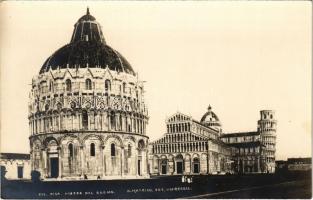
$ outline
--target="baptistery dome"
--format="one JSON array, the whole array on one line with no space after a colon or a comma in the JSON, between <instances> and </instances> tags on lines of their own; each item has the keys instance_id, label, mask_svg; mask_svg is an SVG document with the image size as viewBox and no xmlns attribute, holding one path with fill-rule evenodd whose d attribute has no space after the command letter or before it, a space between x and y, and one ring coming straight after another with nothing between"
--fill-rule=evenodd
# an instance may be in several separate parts
<instances>
[{"instance_id":1,"label":"baptistery dome","mask_svg":"<svg viewBox=\"0 0 313 200\"><path fill-rule=\"evenodd\" d=\"M87 14L80 18L76 24L74 25L74 29L70 43L62 47L55 52L49 57L46 60L41 68L40 73L43 73L52 70L68 68L100 68L104 69L108 67L111 71L112 70L119 72L125 72L130 74L135 75L135 73L128 61L117 51L112 48L106 44L100 25L92 15L91 16L88 9Z\"/></svg>"},{"instance_id":2,"label":"baptistery dome","mask_svg":"<svg viewBox=\"0 0 313 200\"><path fill-rule=\"evenodd\" d=\"M32 170L39 171L44 179L54 178L63 179L103 179L148 177L147 162L147 151L148 138L146 134L146 126L148 122L148 112L144 100L144 87L143 82L139 80L133 69L123 56L111 47L107 45L102 33L100 25L87 9L86 15L82 16L75 25L71 41L51 55L44 63L39 73L32 80L32 87L29 99L29 116L31 156Z\"/></svg>"}]
</instances>

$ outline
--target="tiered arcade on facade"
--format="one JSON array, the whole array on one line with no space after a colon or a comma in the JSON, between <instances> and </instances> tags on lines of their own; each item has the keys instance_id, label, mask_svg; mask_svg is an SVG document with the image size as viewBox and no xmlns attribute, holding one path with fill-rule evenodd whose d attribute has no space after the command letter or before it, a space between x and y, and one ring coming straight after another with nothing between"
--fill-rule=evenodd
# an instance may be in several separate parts
<instances>
[{"instance_id":1,"label":"tiered arcade on facade","mask_svg":"<svg viewBox=\"0 0 313 200\"><path fill-rule=\"evenodd\" d=\"M100 179L148 177L148 138L146 134L146 128L148 121L148 112L144 102L144 89L143 82L139 81L137 76L131 66L121 54L106 44L100 25L87 9L87 14L81 17L75 25L71 41L51 55L44 63L38 75L32 79L32 89L30 93L29 112L30 141L32 170L40 171L42 178L75 179Z\"/></svg>"}]
</instances>

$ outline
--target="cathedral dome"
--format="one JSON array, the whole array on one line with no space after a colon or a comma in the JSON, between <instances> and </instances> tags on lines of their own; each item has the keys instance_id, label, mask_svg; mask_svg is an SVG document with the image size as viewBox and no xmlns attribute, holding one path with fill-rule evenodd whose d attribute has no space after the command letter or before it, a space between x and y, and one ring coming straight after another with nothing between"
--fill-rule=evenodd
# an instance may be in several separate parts
<instances>
[{"instance_id":1,"label":"cathedral dome","mask_svg":"<svg viewBox=\"0 0 313 200\"><path fill-rule=\"evenodd\" d=\"M82 16L75 25L71 41L70 43L62 47L55 52L46 60L41 68L40 73L41 74L50 70L62 69L67 68L107 68L107 67L111 70L119 72L124 72L130 74L135 75L135 73L128 61L118 52L108 45L106 43L102 33L100 24L96 20L89 12L88 8L86 15Z\"/></svg>"},{"instance_id":2,"label":"cathedral dome","mask_svg":"<svg viewBox=\"0 0 313 200\"><path fill-rule=\"evenodd\" d=\"M209 104L208 110L203 116L201 119L200 123L201 123L206 126L211 127L220 127L221 125L220 121L217 115L212 111L212 108Z\"/></svg>"}]
</instances>

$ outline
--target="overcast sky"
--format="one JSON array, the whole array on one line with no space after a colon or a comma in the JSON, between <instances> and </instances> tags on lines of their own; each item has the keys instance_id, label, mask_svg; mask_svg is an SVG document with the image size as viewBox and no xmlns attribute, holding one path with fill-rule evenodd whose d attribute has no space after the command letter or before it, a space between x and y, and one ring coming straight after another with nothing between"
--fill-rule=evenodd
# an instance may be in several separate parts
<instances>
[{"instance_id":1,"label":"overcast sky","mask_svg":"<svg viewBox=\"0 0 313 200\"><path fill-rule=\"evenodd\" d=\"M13 2L1 2L0 14L1 74L1 151L29 153L28 104L28 95L32 77L38 74L43 62L55 51L70 41L74 24L86 11L88 5L91 13L103 27L104 36L108 44L123 54L139 74L140 79L147 81L145 87L146 92L145 97L150 117L147 134L152 141L162 136L165 132L165 118L178 111L190 115L196 120L200 120L210 104L222 123L224 132L256 131L261 109L275 109L278 122L276 159L285 159L289 157L311 156L311 53L312 15L311 2L277 1L258 2L254 1L192 2L177 1L141 2L34 2Z\"/></svg>"}]
</instances>

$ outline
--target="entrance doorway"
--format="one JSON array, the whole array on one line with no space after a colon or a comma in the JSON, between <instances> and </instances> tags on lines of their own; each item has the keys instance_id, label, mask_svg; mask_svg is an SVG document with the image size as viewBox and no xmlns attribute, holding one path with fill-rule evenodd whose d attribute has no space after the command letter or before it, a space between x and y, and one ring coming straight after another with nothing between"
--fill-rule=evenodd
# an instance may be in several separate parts
<instances>
[{"instance_id":1,"label":"entrance doorway","mask_svg":"<svg viewBox=\"0 0 313 200\"><path fill-rule=\"evenodd\" d=\"M239 171L238 169L239 174L243 174L244 170L243 169L243 162L241 159L239 162Z\"/></svg>"},{"instance_id":2,"label":"entrance doorway","mask_svg":"<svg viewBox=\"0 0 313 200\"><path fill-rule=\"evenodd\" d=\"M138 160L138 175L141 176L141 160Z\"/></svg>"},{"instance_id":3,"label":"entrance doorway","mask_svg":"<svg viewBox=\"0 0 313 200\"><path fill-rule=\"evenodd\" d=\"M194 173L199 173L199 163L194 163Z\"/></svg>"},{"instance_id":4,"label":"entrance doorway","mask_svg":"<svg viewBox=\"0 0 313 200\"><path fill-rule=\"evenodd\" d=\"M177 172L177 174L182 174L183 172L183 162L179 161L180 162L176 162Z\"/></svg>"},{"instance_id":5,"label":"entrance doorway","mask_svg":"<svg viewBox=\"0 0 313 200\"><path fill-rule=\"evenodd\" d=\"M50 170L51 178L57 178L59 174L59 159L57 158L50 158Z\"/></svg>"},{"instance_id":6,"label":"entrance doorway","mask_svg":"<svg viewBox=\"0 0 313 200\"><path fill-rule=\"evenodd\" d=\"M162 174L166 174L166 172L167 174L166 165L162 165Z\"/></svg>"},{"instance_id":7,"label":"entrance doorway","mask_svg":"<svg viewBox=\"0 0 313 200\"><path fill-rule=\"evenodd\" d=\"M18 166L17 171L18 169L18 178L23 178L23 166Z\"/></svg>"},{"instance_id":8,"label":"entrance doorway","mask_svg":"<svg viewBox=\"0 0 313 200\"><path fill-rule=\"evenodd\" d=\"M200 163L198 158L194 158L193 161L193 172L197 174L198 173L200 173Z\"/></svg>"},{"instance_id":9,"label":"entrance doorway","mask_svg":"<svg viewBox=\"0 0 313 200\"><path fill-rule=\"evenodd\" d=\"M162 160L161 163L161 173L163 174L167 174L167 160Z\"/></svg>"},{"instance_id":10,"label":"entrance doorway","mask_svg":"<svg viewBox=\"0 0 313 200\"><path fill-rule=\"evenodd\" d=\"M182 168L184 168L183 164L184 160L182 155L180 154L175 157L176 167L176 174L183 174L184 169Z\"/></svg>"}]
</instances>

